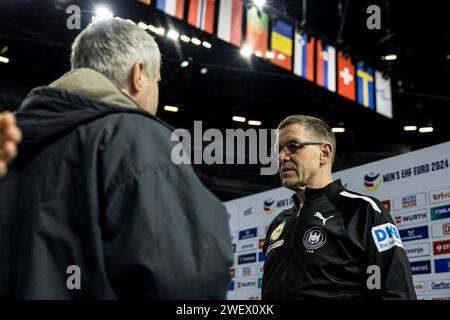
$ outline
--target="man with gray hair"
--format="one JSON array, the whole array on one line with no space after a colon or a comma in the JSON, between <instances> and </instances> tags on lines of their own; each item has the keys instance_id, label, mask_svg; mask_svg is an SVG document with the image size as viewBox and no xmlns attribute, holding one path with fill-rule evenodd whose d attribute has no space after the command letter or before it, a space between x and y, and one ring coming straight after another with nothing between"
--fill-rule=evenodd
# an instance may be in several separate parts
<instances>
[{"instance_id":1,"label":"man with gray hair","mask_svg":"<svg viewBox=\"0 0 450 320\"><path fill-rule=\"evenodd\" d=\"M332 167L336 151L336 140L334 134L328 125L320 119L302 115L288 116L277 128L277 146L280 178L284 187L294 191L293 200L294 206L280 213L272 222L268 230L263 249L265 259L262 292L263 299L416 299L409 262L398 231L389 213L377 199L346 190L339 180L332 181Z\"/></svg>"},{"instance_id":2,"label":"man with gray hair","mask_svg":"<svg viewBox=\"0 0 450 320\"><path fill-rule=\"evenodd\" d=\"M23 132L24 139L6 177L0 180L0 207L2 211L0 226L0 298L39 299L108 299L141 297L155 299L221 299L225 297L229 279L229 267L232 262L232 249L225 207L201 183L190 166L173 164L171 160L171 130L156 117L161 58L157 44L149 34L130 21L114 18L93 23L78 35L72 47L71 62L72 70L48 86L34 89L27 97L17 113L18 125Z\"/></svg>"}]
</instances>

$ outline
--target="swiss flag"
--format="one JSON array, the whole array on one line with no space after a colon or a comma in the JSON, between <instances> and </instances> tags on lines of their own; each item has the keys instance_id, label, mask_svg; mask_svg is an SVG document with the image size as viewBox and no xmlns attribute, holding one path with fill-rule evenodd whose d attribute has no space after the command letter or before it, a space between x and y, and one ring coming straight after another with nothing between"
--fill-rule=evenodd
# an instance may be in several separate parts
<instances>
[{"instance_id":1,"label":"swiss flag","mask_svg":"<svg viewBox=\"0 0 450 320\"><path fill-rule=\"evenodd\" d=\"M356 99L355 88L355 66L351 61L350 57L346 58L344 56L341 52L338 52L338 75L337 73L338 81L338 94L339 94L353 101L357 100Z\"/></svg>"}]
</instances>

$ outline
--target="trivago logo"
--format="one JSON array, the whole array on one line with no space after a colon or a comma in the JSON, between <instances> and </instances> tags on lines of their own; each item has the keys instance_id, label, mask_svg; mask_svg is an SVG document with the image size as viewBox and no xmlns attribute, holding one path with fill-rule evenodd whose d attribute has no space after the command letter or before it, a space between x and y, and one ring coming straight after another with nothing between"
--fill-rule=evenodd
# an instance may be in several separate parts
<instances>
[{"instance_id":1,"label":"trivago logo","mask_svg":"<svg viewBox=\"0 0 450 320\"><path fill-rule=\"evenodd\" d=\"M370 174L366 174L364 177L364 184L365 188L369 191L373 191L378 189L382 181L380 172L376 174L372 172Z\"/></svg>"},{"instance_id":2,"label":"trivago logo","mask_svg":"<svg viewBox=\"0 0 450 320\"><path fill-rule=\"evenodd\" d=\"M275 208L274 209L275 200L269 198L269 199L264 201L264 213L267 215L271 215L273 212Z\"/></svg>"}]
</instances>

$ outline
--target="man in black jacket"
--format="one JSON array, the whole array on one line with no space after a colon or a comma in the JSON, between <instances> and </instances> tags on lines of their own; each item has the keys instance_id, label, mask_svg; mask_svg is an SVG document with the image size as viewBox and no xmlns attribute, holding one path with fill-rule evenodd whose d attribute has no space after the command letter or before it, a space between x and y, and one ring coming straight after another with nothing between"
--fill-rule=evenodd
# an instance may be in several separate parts
<instances>
[{"instance_id":1,"label":"man in black jacket","mask_svg":"<svg viewBox=\"0 0 450 320\"><path fill-rule=\"evenodd\" d=\"M282 212L274 219L269 228L263 250L265 258L262 292L263 299L416 299L409 262L397 229L390 215L377 199L352 192L345 189L339 180L333 182L331 170L336 148L335 136L329 127L321 119L305 116L290 116L281 122L278 129L279 171L283 186L296 192L293 196L294 206Z\"/></svg>"},{"instance_id":2,"label":"man in black jacket","mask_svg":"<svg viewBox=\"0 0 450 320\"><path fill-rule=\"evenodd\" d=\"M229 267L232 262L232 251L226 209L201 183L190 166L173 164L171 160L171 130L154 116L157 108L160 52L153 38L128 20L110 19L92 24L81 33L74 42L71 59L72 70L49 86L34 89L24 101L17 114L18 124L24 135L16 161L10 166L8 175L0 181L0 298L39 299L110 299L139 297L157 299L224 299L229 279Z\"/></svg>"}]
</instances>

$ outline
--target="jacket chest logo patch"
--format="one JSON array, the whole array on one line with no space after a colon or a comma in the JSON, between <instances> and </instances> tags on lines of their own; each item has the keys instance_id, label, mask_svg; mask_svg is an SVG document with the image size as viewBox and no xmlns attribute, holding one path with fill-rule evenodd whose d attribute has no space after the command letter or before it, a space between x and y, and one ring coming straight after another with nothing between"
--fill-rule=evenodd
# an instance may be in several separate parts
<instances>
[{"instance_id":1,"label":"jacket chest logo patch","mask_svg":"<svg viewBox=\"0 0 450 320\"><path fill-rule=\"evenodd\" d=\"M313 227L306 232L303 238L303 243L305 248L310 251L316 250L322 247L325 243L327 239L325 231L323 230L319 227Z\"/></svg>"},{"instance_id":2,"label":"jacket chest logo patch","mask_svg":"<svg viewBox=\"0 0 450 320\"><path fill-rule=\"evenodd\" d=\"M316 212L314 215L314 217L316 217L322 220L323 225L324 227L327 221L328 220L334 217L333 215L329 216L330 217L324 218L323 216L320 212Z\"/></svg>"},{"instance_id":3,"label":"jacket chest logo patch","mask_svg":"<svg viewBox=\"0 0 450 320\"><path fill-rule=\"evenodd\" d=\"M286 221L283 221L272 233L270 237L271 241L275 241L278 240L281 235L283 230L286 223Z\"/></svg>"}]
</instances>

